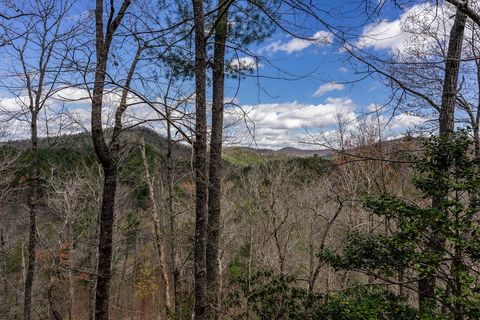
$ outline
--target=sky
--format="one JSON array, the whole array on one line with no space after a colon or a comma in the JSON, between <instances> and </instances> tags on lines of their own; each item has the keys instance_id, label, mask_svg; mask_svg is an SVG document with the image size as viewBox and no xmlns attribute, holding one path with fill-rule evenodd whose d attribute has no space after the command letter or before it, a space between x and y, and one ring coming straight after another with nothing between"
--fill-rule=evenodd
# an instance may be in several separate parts
<instances>
[{"instance_id":1,"label":"sky","mask_svg":"<svg viewBox=\"0 0 480 320\"><path fill-rule=\"evenodd\" d=\"M372 112L388 101L390 90L381 78L371 77L358 81L363 76L356 72L359 67L342 48L334 34L317 23L306 20L301 35L311 40L299 39L280 31L274 32L268 39L250 48L252 55L240 54L234 57L230 56L228 63L231 68L250 67L253 72L240 79L230 78L226 80L226 102L233 101L237 106L226 107L226 144L275 149L290 146L302 148L321 148L324 137L335 137L336 126L340 119L348 122L353 130L361 125L359 118L372 117ZM402 51L408 42L409 34L405 29L410 17L425 14L425 21L438 19L429 17L433 6L427 2L419 1L402 9L386 4L377 15L367 16L357 0L342 0L326 4L322 9L333 14L324 19L334 24L341 25L348 30L348 41L357 47L383 57ZM393 114L388 110L382 109L375 117L382 125L382 138L391 139L422 126L428 119L416 114L397 112ZM70 107L70 115L75 115L88 131L89 115L88 99L78 101ZM0 107L4 110L15 110L20 102L3 89L0 93ZM61 108L55 105L61 97L73 97L80 99L88 97L87 92L67 90L57 94L57 102L52 102L52 109ZM152 112L148 107L137 105L131 114L130 122L142 117L148 117ZM16 130L16 137L26 137L25 125L13 121L11 126L21 128ZM114 93L106 101L116 102L117 97ZM310 144L318 138L319 145ZM152 125L161 132L163 127Z\"/></svg>"},{"instance_id":2,"label":"sky","mask_svg":"<svg viewBox=\"0 0 480 320\"><path fill-rule=\"evenodd\" d=\"M308 41L296 38L283 32L277 32L254 50L260 57L256 60L247 56L233 60L233 65L246 64L252 65L254 70L251 77L247 77L240 82L233 80L226 82L231 94L239 88L235 103L242 105L242 110L248 110L248 118L249 128L244 128L243 135L239 125L233 135L238 139L232 139L232 145L239 142L238 136L243 137L242 144L264 148L272 148L276 149L287 146L303 148L319 148L326 145L323 141L325 136L331 136L338 122L338 114L342 115L342 119L350 119L353 128L358 124L358 117L372 117L371 111L377 108L382 110L378 116L382 118L384 139L397 138L406 132L420 130L428 119L415 114L398 112L392 115L389 110L381 108L389 99L391 91L380 77L369 77L358 82L363 76L355 70L361 69L339 45L332 34L324 29L311 30L310 36L320 41ZM409 36L404 27L412 15L426 14L425 20L436 20L430 17L433 6L427 2L419 2L402 10L386 5L377 17L373 18L360 14L351 18L346 15L344 19L332 19L332 23L339 23L349 26L349 42L358 47L383 57L402 51L408 42ZM345 8L357 9L358 1L341 1Z\"/></svg>"}]
</instances>

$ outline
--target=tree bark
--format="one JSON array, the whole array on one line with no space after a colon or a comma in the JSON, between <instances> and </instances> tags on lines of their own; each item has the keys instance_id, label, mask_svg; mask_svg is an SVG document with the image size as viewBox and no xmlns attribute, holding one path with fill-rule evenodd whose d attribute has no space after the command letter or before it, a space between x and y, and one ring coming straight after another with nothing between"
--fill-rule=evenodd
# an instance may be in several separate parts
<instances>
[{"instance_id":1,"label":"tree bark","mask_svg":"<svg viewBox=\"0 0 480 320\"><path fill-rule=\"evenodd\" d=\"M457 9L453 26L450 32L450 36L448 50L445 65L445 71L441 105L439 119L439 135L448 138L454 133L455 126L454 115L455 111L457 92L457 86L460 68L461 57L465 26L467 17L463 11ZM430 304L433 297L436 284L436 274L431 274L420 279L418 284L419 290L419 302L420 308L424 307ZM427 249L431 254L442 252L445 244L445 238L441 233L441 231L432 229L432 238L428 245ZM442 210L443 203L448 195L448 190L432 198L432 207ZM448 175L448 168L444 168L440 175Z\"/></svg>"},{"instance_id":2,"label":"tree bark","mask_svg":"<svg viewBox=\"0 0 480 320\"><path fill-rule=\"evenodd\" d=\"M472 19L479 27L480 25L480 13L470 6L468 0L445 0L455 6L458 12L458 10L462 11L465 15Z\"/></svg>"},{"instance_id":3,"label":"tree bark","mask_svg":"<svg viewBox=\"0 0 480 320\"><path fill-rule=\"evenodd\" d=\"M100 217L100 227L98 253L97 278L95 305L95 319L98 320L108 319L109 297L111 274L112 251L114 214L114 207L117 182L117 165L113 165L108 167L104 167L104 177L103 196Z\"/></svg>"},{"instance_id":4,"label":"tree bark","mask_svg":"<svg viewBox=\"0 0 480 320\"><path fill-rule=\"evenodd\" d=\"M124 111L122 103L126 97L122 93L122 101L116 112L115 126L111 144L113 150L109 148L105 140L102 124L102 118L103 98L106 74L107 63L109 52L115 31L120 25L132 0L124 0L116 16L111 8L110 16L104 33L103 12L103 0L96 0L95 17L96 45L96 60L95 75L92 102L92 111L91 118L92 138L95 150L103 169L104 179L102 203L99 221L100 226L98 250L97 281L95 299L95 320L108 320L109 294L111 278L111 270L114 212L114 208L117 182L116 139L119 138L115 134L121 130L121 120L119 125L117 119ZM128 87L129 83L124 86Z\"/></svg>"},{"instance_id":5,"label":"tree bark","mask_svg":"<svg viewBox=\"0 0 480 320\"><path fill-rule=\"evenodd\" d=\"M219 291L219 247L222 191L221 187L222 171L222 153L224 98L224 90L225 48L228 29L228 0L219 0L218 5L218 16L216 20L214 52L213 73L212 129L211 130L210 151L208 197L208 219L207 236L206 263L208 290L208 308L207 313L210 319L218 319L219 315L219 304L220 300Z\"/></svg>"},{"instance_id":6,"label":"tree bark","mask_svg":"<svg viewBox=\"0 0 480 320\"><path fill-rule=\"evenodd\" d=\"M445 68L444 82L442 96L442 101L439 120L440 129L439 131L440 135L448 135L454 131L454 113L456 104L457 92L457 87L459 75L463 41L467 15L460 10L457 10L455 17L454 24L450 32L450 36Z\"/></svg>"},{"instance_id":7,"label":"tree bark","mask_svg":"<svg viewBox=\"0 0 480 320\"><path fill-rule=\"evenodd\" d=\"M174 195L173 160L172 155L173 144L171 130L171 110L167 107L166 113L167 119L167 161L166 165L167 193L168 191L167 200L167 207L169 218L169 239L170 269L172 282L171 295L172 304L171 309L172 313L176 313L176 300L178 284L178 273L176 265L176 218L174 208Z\"/></svg>"},{"instance_id":8,"label":"tree bark","mask_svg":"<svg viewBox=\"0 0 480 320\"><path fill-rule=\"evenodd\" d=\"M206 310L208 302L207 294L206 263L207 214L208 189L207 166L207 149L206 142L207 138L206 123L206 49L204 19L203 0L192 0L194 15L195 47L195 90L196 96L195 100L196 110L195 136L194 149L194 165L196 189L195 228L194 262L195 286L195 319L206 319Z\"/></svg>"},{"instance_id":9,"label":"tree bark","mask_svg":"<svg viewBox=\"0 0 480 320\"><path fill-rule=\"evenodd\" d=\"M39 181L38 172L38 145L37 122L37 113L35 109L30 112L32 116L31 121L31 153L29 191L28 205L29 211L29 230L28 253L28 258L27 269L25 277L24 304L24 319L29 320L31 316L32 288L34 279L36 255L36 222L38 198L38 185Z\"/></svg>"}]
</instances>

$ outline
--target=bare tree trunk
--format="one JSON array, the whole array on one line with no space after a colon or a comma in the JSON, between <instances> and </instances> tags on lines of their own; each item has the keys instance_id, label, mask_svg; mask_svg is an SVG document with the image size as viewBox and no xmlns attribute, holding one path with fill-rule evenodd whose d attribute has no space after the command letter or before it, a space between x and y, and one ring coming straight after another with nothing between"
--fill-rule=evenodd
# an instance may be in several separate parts
<instances>
[{"instance_id":1,"label":"bare tree trunk","mask_svg":"<svg viewBox=\"0 0 480 320\"><path fill-rule=\"evenodd\" d=\"M129 241L128 235L125 240L125 249L123 261L122 265L122 269L120 278L120 282L118 286L116 295L117 295L115 303L116 307L117 307L121 308L119 316L117 313L117 317L123 317L123 312L121 307L120 307L123 302L122 295L123 297L122 289L124 289L125 285L125 278L126 274L129 255L128 244L128 239Z\"/></svg>"},{"instance_id":2,"label":"bare tree trunk","mask_svg":"<svg viewBox=\"0 0 480 320\"><path fill-rule=\"evenodd\" d=\"M173 145L171 129L171 110L167 107L166 113L167 121L167 159L166 168L167 190L168 193L167 198L167 207L169 218L169 247L171 280L171 296L172 304L171 309L172 313L176 313L176 302L178 283L178 271L176 265L176 219L174 207L174 188L173 165ZM167 103L165 103L166 107Z\"/></svg>"},{"instance_id":3,"label":"bare tree trunk","mask_svg":"<svg viewBox=\"0 0 480 320\"><path fill-rule=\"evenodd\" d=\"M117 183L117 165L112 165L110 166L104 167L104 183L102 205L100 217L100 225L99 240L98 255L97 276L95 306L95 320L108 319L109 295L111 275L112 250L115 196Z\"/></svg>"},{"instance_id":4,"label":"bare tree trunk","mask_svg":"<svg viewBox=\"0 0 480 320\"><path fill-rule=\"evenodd\" d=\"M103 168L104 176L102 204L99 221L100 226L98 252L97 276L95 306L95 320L108 320L109 294L111 278L112 248L115 198L117 183L117 147L116 140L121 129L121 115L125 109L126 91L122 93L121 101L115 115L115 125L110 148L106 143L102 126L102 118L103 98L106 74L107 60L115 31L120 25L132 0L123 0L118 12L114 16L113 7L104 33L103 12L103 0L96 0L95 19L96 41L96 61L94 85L93 89L91 123L93 144L97 155ZM136 64L134 60L124 88L129 88L132 70Z\"/></svg>"},{"instance_id":5,"label":"bare tree trunk","mask_svg":"<svg viewBox=\"0 0 480 320\"><path fill-rule=\"evenodd\" d=\"M207 294L206 261L207 216L208 193L207 160L207 148L206 143L207 139L206 116L206 51L204 17L203 0L192 0L194 15L195 45L195 70L196 116L195 131L194 154L195 168L196 196L195 243L194 253L195 275L195 319L206 319L208 299Z\"/></svg>"},{"instance_id":6,"label":"bare tree trunk","mask_svg":"<svg viewBox=\"0 0 480 320\"><path fill-rule=\"evenodd\" d=\"M475 9L470 6L468 0L445 0L455 6L457 10L461 10L464 14L474 21L479 27L480 25L480 13ZM471 5L475 2L471 1L470 3Z\"/></svg>"},{"instance_id":7,"label":"bare tree trunk","mask_svg":"<svg viewBox=\"0 0 480 320\"><path fill-rule=\"evenodd\" d=\"M462 286L463 288L462 279L462 274L464 274L466 270L465 264L463 262L463 256L464 252L459 248L454 248L454 255L451 268L451 271L454 277L454 281L452 288L452 292L455 297L462 297L463 291ZM463 313L463 307L462 303L455 302L453 306L453 314L455 320L464 320Z\"/></svg>"},{"instance_id":8,"label":"bare tree trunk","mask_svg":"<svg viewBox=\"0 0 480 320\"><path fill-rule=\"evenodd\" d=\"M31 110L31 145L30 180L28 205L29 209L29 230L28 253L28 260L27 269L25 277L24 304L24 319L29 320L31 317L32 289L34 278L36 254L36 221L38 197L38 185L39 181L38 174L38 145L37 122L37 113L35 110Z\"/></svg>"},{"instance_id":9,"label":"bare tree trunk","mask_svg":"<svg viewBox=\"0 0 480 320\"><path fill-rule=\"evenodd\" d=\"M464 33L467 16L461 10L457 9L453 26L450 32L450 38L445 67L444 83L442 97L442 104L440 109L439 124L440 128L439 135L449 138L454 131L455 122L454 121L454 115L456 103L457 89ZM433 297L436 284L436 274L431 274L420 279L418 284L419 290L419 304L421 308L428 305ZM431 253L442 252L445 244L445 239L440 230L433 230L432 239L428 245L428 249ZM448 196L448 189L442 193L432 198L432 207L437 208L442 208L444 199ZM447 167L439 175L448 175Z\"/></svg>"},{"instance_id":10,"label":"bare tree trunk","mask_svg":"<svg viewBox=\"0 0 480 320\"><path fill-rule=\"evenodd\" d=\"M165 250L161 224L158 212L157 200L156 202L152 179L150 175L148 164L145 152L145 143L143 137L141 139L141 155L143 162L145 174L145 178L148 188L151 207L151 215L154 226L155 238L160 264L161 281L164 286L164 291L163 293L166 300L166 305L170 311L172 310L171 283L167 266ZM163 313L160 318L164 318Z\"/></svg>"},{"instance_id":11,"label":"bare tree trunk","mask_svg":"<svg viewBox=\"0 0 480 320\"><path fill-rule=\"evenodd\" d=\"M477 75L477 81L478 99L477 108L474 120L473 127L474 150L474 154L476 159L480 159L480 62L478 59L474 62L476 63Z\"/></svg>"},{"instance_id":12,"label":"bare tree trunk","mask_svg":"<svg viewBox=\"0 0 480 320\"><path fill-rule=\"evenodd\" d=\"M477 107L475 113L471 109L470 111L471 117L471 121L473 137L474 152L474 156L477 161L480 160L480 99L477 99ZM479 192L480 190L478 187L473 190L469 192L470 200L470 208L476 208L479 204L479 200L480 196ZM475 62L476 64L476 69L478 96L480 97L480 62L478 58ZM472 48L477 55L476 48Z\"/></svg>"},{"instance_id":13,"label":"bare tree trunk","mask_svg":"<svg viewBox=\"0 0 480 320\"><path fill-rule=\"evenodd\" d=\"M210 319L218 319L220 299L219 292L219 247L222 191L221 189L222 169L222 151L223 129L224 95L225 44L226 42L228 29L228 0L218 0L218 16L216 20L213 71L213 90L212 113L212 123L210 149L208 196L208 219L207 236L206 259L207 280L208 294L208 307L207 314Z\"/></svg>"},{"instance_id":14,"label":"bare tree trunk","mask_svg":"<svg viewBox=\"0 0 480 320\"><path fill-rule=\"evenodd\" d=\"M454 113L456 104L457 90L463 42L465 28L467 16L462 11L457 10L454 23L450 33L450 37L449 44L445 66L444 87L443 85L442 102L440 112L440 117L439 122L441 135L448 135L454 131Z\"/></svg>"}]
</instances>

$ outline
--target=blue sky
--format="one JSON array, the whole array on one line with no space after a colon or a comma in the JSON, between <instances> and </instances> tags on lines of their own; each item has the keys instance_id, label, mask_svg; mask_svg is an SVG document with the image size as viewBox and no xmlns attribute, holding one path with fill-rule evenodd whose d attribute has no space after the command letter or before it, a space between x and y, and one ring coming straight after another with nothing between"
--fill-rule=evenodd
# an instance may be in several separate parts
<instances>
[{"instance_id":1,"label":"blue sky","mask_svg":"<svg viewBox=\"0 0 480 320\"><path fill-rule=\"evenodd\" d=\"M283 32L276 32L273 36L251 51L259 54L258 69L252 76L242 80L239 93L236 97L239 104L252 106L252 109L269 109L263 114L257 116L255 126L260 129L262 125L269 134L265 137L259 129L255 138L242 140L243 143L265 147L279 148L285 146L308 147L297 142L305 132L316 133L332 131L335 126L333 112L345 113L352 112L351 116L361 116L371 111L373 104L384 104L388 99L390 90L382 79L369 77L357 82L363 76L355 73L355 69L363 67L356 63L340 48L337 40L333 37L319 43L308 44ZM333 5L342 7L343 14L341 19L329 17L331 23L340 25L347 30L349 41L354 44L379 56L385 57L400 49L405 38L401 25L407 15L414 14L421 2L402 9L386 4L378 15L366 16L358 6L359 1L342 1ZM390 138L418 126L423 121L417 116L399 114L389 126L385 138ZM278 113L282 113L293 122L296 117L309 111L318 121L312 121L308 118L295 124L288 124L283 128L277 128L277 140L272 130L272 119L279 119ZM318 32L329 33L325 28L312 24L301 36L313 37ZM232 95L237 90L238 81L230 80L228 84L229 91L226 96ZM383 111L382 117L390 118L389 111ZM338 111L330 107L338 104ZM255 77L258 71L260 78ZM276 76L280 79L269 79ZM334 8L332 12L339 10Z\"/></svg>"},{"instance_id":2,"label":"blue sky","mask_svg":"<svg viewBox=\"0 0 480 320\"><path fill-rule=\"evenodd\" d=\"M382 84L376 79L368 78L361 82L353 84L346 84L343 90L334 90L327 92L319 97L314 96L315 91L322 85L334 82L344 83L356 80L361 76L355 75L349 56L341 51L335 38L330 44L309 45L304 48L300 45L287 48L288 44L299 40L281 31L277 31L271 38L260 44L252 51L261 55L259 74L274 77L298 79L289 81L280 79L272 79L264 78L259 81L268 93L258 95L257 79L245 79L241 84L242 89L238 97L242 103L257 103L291 101L318 104L328 97L349 97L361 105L367 105L371 103L380 103L384 101L386 91L382 89ZM376 25L380 21L395 22L404 11L388 3L383 6L380 12L367 16L362 10L364 1L352 0L341 0L339 1L327 1L320 8L326 11L337 12L337 17L325 17L327 21L347 31L349 40L355 42L362 37L366 28ZM306 37L313 37L317 31L328 33L327 29L316 22L307 21L305 30L294 32ZM380 32L374 36L380 41L395 43L400 40L401 30L391 30L391 33ZM392 47L388 46L377 50L377 54L387 54ZM274 67L262 61L265 57ZM268 49L279 42L278 48ZM284 74L278 71L275 66L287 73ZM383 0L374 0L372 5ZM237 83L231 84L235 88Z\"/></svg>"},{"instance_id":3,"label":"blue sky","mask_svg":"<svg viewBox=\"0 0 480 320\"><path fill-rule=\"evenodd\" d=\"M301 143L311 141L312 135L321 140L336 139L335 127L340 118L349 123L352 131L365 124L360 118L373 122L370 115L373 105L386 103L390 90L380 78L368 78L358 81L363 76L356 74L355 69L363 67L355 62L342 50L337 38L317 21L306 19L301 22L302 28L296 28L293 32L311 40L295 38L278 30L264 41L249 49L252 55L238 54L239 60L230 54L229 66L249 65L254 69L251 75L240 79L228 79L226 85L226 96L230 98L235 95L235 101L241 108L227 108L226 125L234 124L226 129L227 144L255 146L263 148L279 148L287 146L319 148ZM425 1L412 2L402 10L387 3L380 12L367 16L360 0L320 1L321 9L329 12L330 16L323 17L330 23L342 28L351 43L378 56L386 57L397 51L402 51L408 34L402 27L408 16L418 16L419 12L432 10L433 6ZM376 117L381 118L383 138L393 138L423 123L424 119L417 115L403 113L390 114L388 110L382 110ZM86 99L70 105L69 110L88 131L89 124L89 103ZM138 103L127 116L126 122L151 117L153 111ZM3 110L15 110L25 97L14 98L4 90L0 105ZM58 103L59 96L77 99L88 97L88 93L69 89L56 97ZM113 92L105 99L114 105L117 98ZM152 123L162 133L162 124ZM370 0L372 5L378 4L380 0ZM24 123L13 126L28 128ZM127 46L122 53L128 55L129 50ZM108 119L108 105L104 117ZM21 130L17 130L17 135L22 137ZM253 56L259 57L256 64ZM5 55L1 61L8 61ZM55 102L50 108L55 109Z\"/></svg>"}]
</instances>

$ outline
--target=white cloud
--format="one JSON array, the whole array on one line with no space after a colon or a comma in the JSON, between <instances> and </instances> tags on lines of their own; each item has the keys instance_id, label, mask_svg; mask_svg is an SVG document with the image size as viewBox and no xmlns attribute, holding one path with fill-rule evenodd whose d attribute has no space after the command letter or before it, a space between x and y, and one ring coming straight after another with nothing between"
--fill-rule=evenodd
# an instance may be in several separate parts
<instances>
[{"instance_id":1,"label":"white cloud","mask_svg":"<svg viewBox=\"0 0 480 320\"><path fill-rule=\"evenodd\" d=\"M235 58L229 63L229 67L236 71L255 70L255 69L263 67L262 63L257 62L259 61L253 57L247 56L243 57Z\"/></svg>"},{"instance_id":2,"label":"white cloud","mask_svg":"<svg viewBox=\"0 0 480 320\"><path fill-rule=\"evenodd\" d=\"M68 102L72 102L74 101L86 103L90 104L91 103L89 94L87 90L82 88L70 87L66 87L61 89L54 94L52 98L61 101Z\"/></svg>"},{"instance_id":3,"label":"white cloud","mask_svg":"<svg viewBox=\"0 0 480 320\"><path fill-rule=\"evenodd\" d=\"M368 111L373 113L380 112L381 112L384 106L379 104L373 103L369 105L368 104L367 109Z\"/></svg>"},{"instance_id":4,"label":"white cloud","mask_svg":"<svg viewBox=\"0 0 480 320\"><path fill-rule=\"evenodd\" d=\"M70 87L58 88L50 97L50 99L44 104L48 107L53 105L57 103L69 103L86 104L90 104L90 99L87 90L79 88ZM6 97L0 98L0 112L5 113L14 113L23 112L27 111L30 103L28 96L26 94L18 97Z\"/></svg>"},{"instance_id":5,"label":"white cloud","mask_svg":"<svg viewBox=\"0 0 480 320\"><path fill-rule=\"evenodd\" d=\"M386 20L383 20L378 23L369 25L365 27L361 36L357 42L356 46L361 48L372 47L376 49L398 49L402 44L407 36L407 34L402 32L401 25L401 20L395 20L390 22Z\"/></svg>"},{"instance_id":6,"label":"white cloud","mask_svg":"<svg viewBox=\"0 0 480 320\"><path fill-rule=\"evenodd\" d=\"M403 113L392 117L382 109L377 109L382 106L373 104L364 107L370 111L378 110L379 114L362 114L357 111L357 106L350 98L333 98L329 97L321 104L303 104L295 101L291 102L250 105L243 105L241 109L231 108L225 117L227 123L235 124L228 128L226 135L230 144L251 146L255 145L261 148L279 148L287 146L306 148L305 142L314 142L320 145L329 146L337 146L340 140L339 131L339 126L343 127L345 136L343 138L353 145L367 141L373 141L378 138L378 126L380 126L383 139L400 136L409 130L418 129L429 119L409 113Z\"/></svg>"},{"instance_id":7,"label":"white cloud","mask_svg":"<svg viewBox=\"0 0 480 320\"><path fill-rule=\"evenodd\" d=\"M235 97L224 97L224 104L237 105L240 103L240 99L239 101L238 97L234 96Z\"/></svg>"},{"instance_id":8,"label":"white cloud","mask_svg":"<svg viewBox=\"0 0 480 320\"><path fill-rule=\"evenodd\" d=\"M0 111L5 112L11 113L14 112L22 112L20 111L25 110L28 105L29 100L27 96L21 96L19 97L9 97L1 98L0 101Z\"/></svg>"},{"instance_id":9,"label":"white cloud","mask_svg":"<svg viewBox=\"0 0 480 320\"><path fill-rule=\"evenodd\" d=\"M440 6L427 2L412 6L395 20L391 21L387 20L382 20L376 23L368 25L364 28L361 35L355 45L360 48L372 48L377 50L384 49L388 50L394 53L399 52L404 52L408 50L421 50L426 51L432 46L438 46L437 40L446 38L447 34L451 27L452 23L450 7Z\"/></svg>"},{"instance_id":10,"label":"white cloud","mask_svg":"<svg viewBox=\"0 0 480 320\"><path fill-rule=\"evenodd\" d=\"M332 44L333 40L333 34L326 31L320 30L313 35L310 39L304 39L294 38L286 42L282 42L281 40L275 41L271 43L264 48L261 49L261 51L265 50L270 53L274 53L279 51L284 52L289 54L301 51L315 44L316 45L321 46L325 45Z\"/></svg>"},{"instance_id":11,"label":"white cloud","mask_svg":"<svg viewBox=\"0 0 480 320\"><path fill-rule=\"evenodd\" d=\"M251 106L244 106L244 109L247 110L249 119L254 122L256 127L274 129L296 129L312 127L318 128L327 126L335 123L337 113L350 114L356 107L352 100L345 98L327 98L324 104L313 105L311 104L300 104L296 102L276 104L263 104Z\"/></svg>"},{"instance_id":12,"label":"white cloud","mask_svg":"<svg viewBox=\"0 0 480 320\"><path fill-rule=\"evenodd\" d=\"M313 93L314 98L315 97L319 97L328 92L335 91L343 90L344 89L344 85L340 83L332 82L318 86L320 87Z\"/></svg>"},{"instance_id":13,"label":"white cloud","mask_svg":"<svg viewBox=\"0 0 480 320\"><path fill-rule=\"evenodd\" d=\"M347 119L353 120L355 117L355 112L356 106L352 100L347 98L327 98L323 104L304 104L296 102L275 103L251 105L243 105L241 109L233 108L233 110L225 115L226 123L236 123L236 125L230 128L231 136L235 138L233 142L237 144L250 145L253 139L251 135L253 133L256 144L261 147L270 147L275 148L290 145L297 145L294 140L306 132L304 130L319 130L331 127L337 122L337 115L342 114Z\"/></svg>"},{"instance_id":14,"label":"white cloud","mask_svg":"<svg viewBox=\"0 0 480 320\"><path fill-rule=\"evenodd\" d=\"M45 102L43 110L39 115L39 136L46 136L48 124L48 132L54 135L61 130L61 134L66 134L86 130L90 130L91 116L91 101L87 90L82 88L59 88L56 93L52 95L50 99ZM16 98L10 97L0 98L0 122L8 119L13 138L25 138L29 136L30 129L29 124L30 116L27 110L28 96L21 96ZM129 95L127 102L129 106L123 116L123 122L125 126L130 126L142 123L148 120L158 120L159 116L153 109L136 96ZM102 122L104 127L109 127L113 125L115 110L119 103L121 95L121 90L111 90L106 92L103 98L104 104L102 111ZM178 114L174 112L171 118L178 119L183 119L177 121L184 123L186 116L183 114ZM159 128L163 126L159 123L155 123L151 125ZM157 108L162 109L161 104L157 104Z\"/></svg>"},{"instance_id":15,"label":"white cloud","mask_svg":"<svg viewBox=\"0 0 480 320\"><path fill-rule=\"evenodd\" d=\"M425 123L427 120L426 118L415 115L408 113L403 113L394 117L390 125L393 131L394 130L406 130L413 129Z\"/></svg>"}]
</instances>

